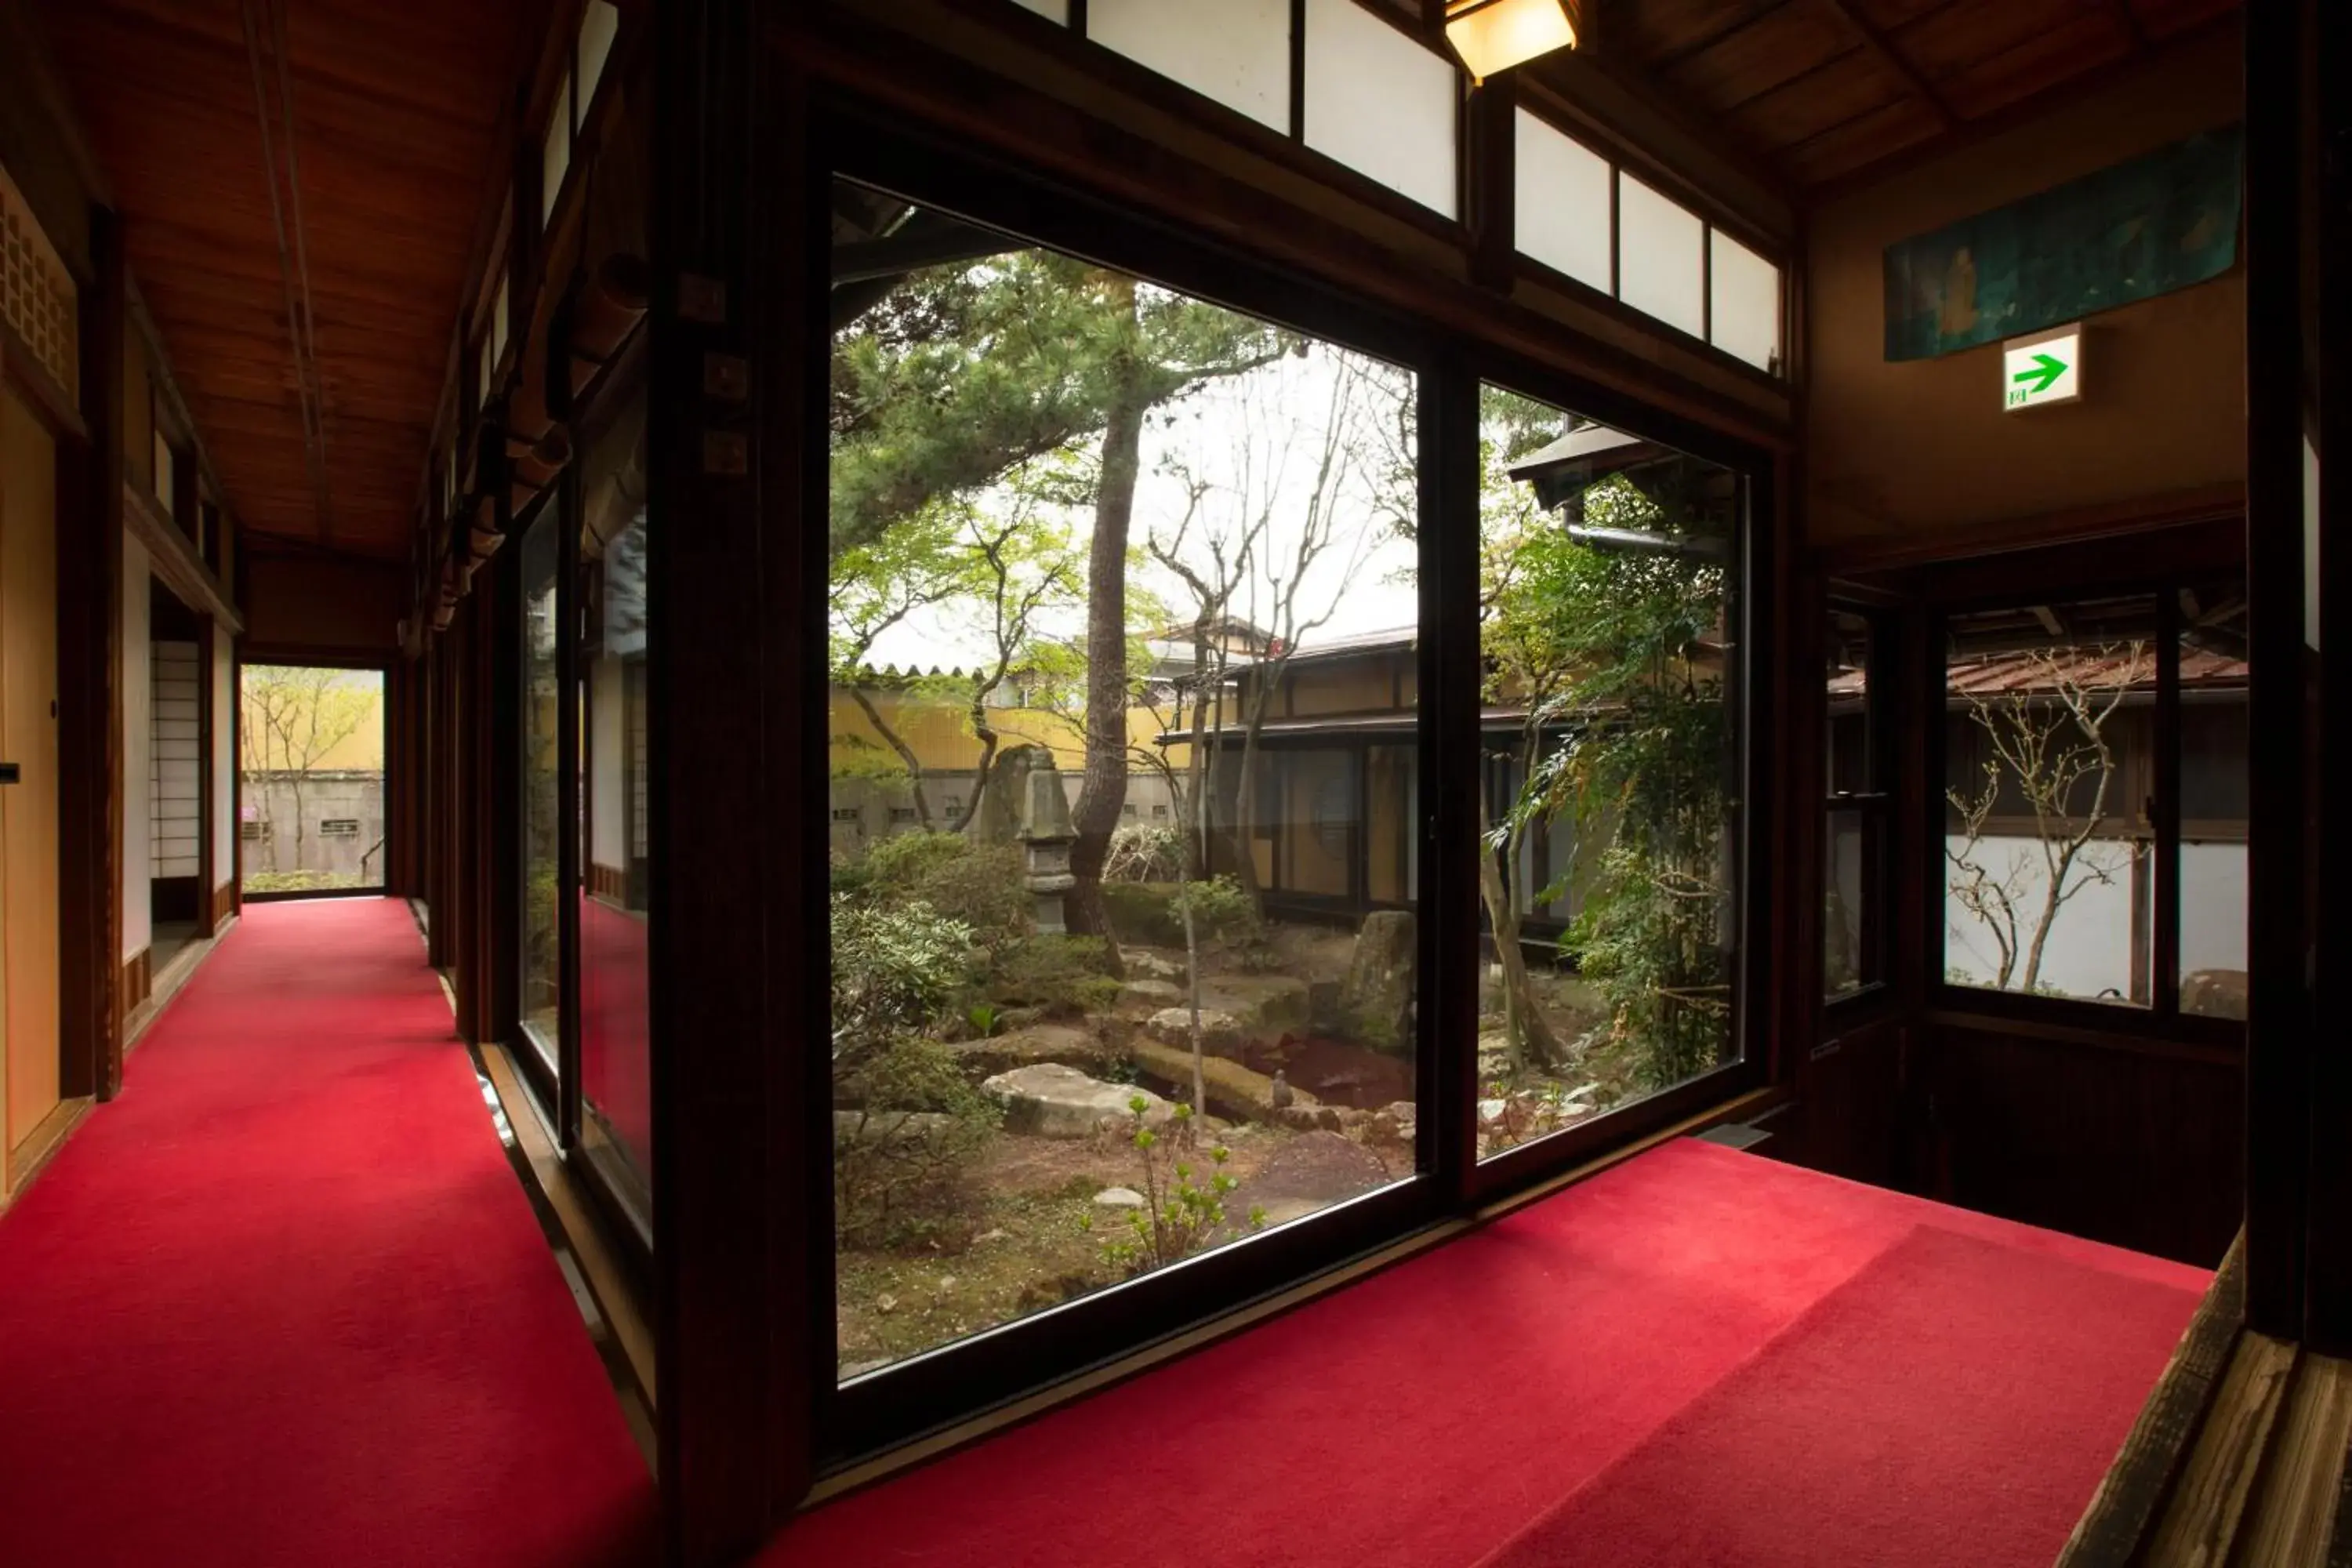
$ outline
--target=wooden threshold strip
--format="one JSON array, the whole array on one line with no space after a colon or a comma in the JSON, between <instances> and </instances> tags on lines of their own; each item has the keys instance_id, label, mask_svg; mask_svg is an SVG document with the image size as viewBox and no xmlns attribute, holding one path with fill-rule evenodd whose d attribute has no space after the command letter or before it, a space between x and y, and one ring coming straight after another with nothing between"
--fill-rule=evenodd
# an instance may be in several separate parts
<instances>
[{"instance_id":1,"label":"wooden threshold strip","mask_svg":"<svg viewBox=\"0 0 2352 1568\"><path fill-rule=\"evenodd\" d=\"M2246 1330L2242 1235L2233 1246L2117 1458L2057 1562L2057 1568L2328 1568L2352 1560L2352 1542L2339 1524L2352 1446L2352 1362L2307 1352L2294 1343Z\"/></svg>"},{"instance_id":2,"label":"wooden threshold strip","mask_svg":"<svg viewBox=\"0 0 2352 1568\"><path fill-rule=\"evenodd\" d=\"M493 1045L482 1051L484 1063L532 1173L556 1215L597 1306L605 1318L648 1407L656 1404L656 1365L650 1325L601 1226L594 1223L584 1198L521 1084L506 1047Z\"/></svg>"}]
</instances>

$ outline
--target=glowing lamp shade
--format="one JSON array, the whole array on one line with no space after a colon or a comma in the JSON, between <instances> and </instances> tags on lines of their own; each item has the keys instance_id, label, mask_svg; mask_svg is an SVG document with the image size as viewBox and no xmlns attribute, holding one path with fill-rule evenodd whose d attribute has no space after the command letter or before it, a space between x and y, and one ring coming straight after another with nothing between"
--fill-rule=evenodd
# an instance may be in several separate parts
<instances>
[{"instance_id":1,"label":"glowing lamp shade","mask_svg":"<svg viewBox=\"0 0 2352 1568\"><path fill-rule=\"evenodd\" d=\"M1445 26L1447 38L1475 81L1558 48L1575 48L1578 39L1570 6L1562 0L1448 0Z\"/></svg>"}]
</instances>

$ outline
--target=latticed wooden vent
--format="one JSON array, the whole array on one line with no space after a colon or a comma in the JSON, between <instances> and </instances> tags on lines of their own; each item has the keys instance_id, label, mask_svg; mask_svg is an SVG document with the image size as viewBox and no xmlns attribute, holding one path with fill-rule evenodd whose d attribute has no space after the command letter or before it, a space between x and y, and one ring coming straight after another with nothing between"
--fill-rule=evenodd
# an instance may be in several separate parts
<instances>
[{"instance_id":1,"label":"latticed wooden vent","mask_svg":"<svg viewBox=\"0 0 2352 1568\"><path fill-rule=\"evenodd\" d=\"M5 170L0 168L0 314L38 363L73 399L79 397L78 373L77 291L72 279Z\"/></svg>"}]
</instances>

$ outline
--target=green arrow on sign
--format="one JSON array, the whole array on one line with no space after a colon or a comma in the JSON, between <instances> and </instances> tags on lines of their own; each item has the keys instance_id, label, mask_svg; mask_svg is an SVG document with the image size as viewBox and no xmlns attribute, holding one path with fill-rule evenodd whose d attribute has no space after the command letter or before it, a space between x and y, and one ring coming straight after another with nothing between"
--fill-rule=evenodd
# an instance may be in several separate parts
<instances>
[{"instance_id":1,"label":"green arrow on sign","mask_svg":"<svg viewBox=\"0 0 2352 1568\"><path fill-rule=\"evenodd\" d=\"M2047 391L2069 367L2066 363L2045 353L2036 354L2032 367L2017 373L2012 379L2020 384L2033 384L2025 387L2028 395L2039 395Z\"/></svg>"}]
</instances>

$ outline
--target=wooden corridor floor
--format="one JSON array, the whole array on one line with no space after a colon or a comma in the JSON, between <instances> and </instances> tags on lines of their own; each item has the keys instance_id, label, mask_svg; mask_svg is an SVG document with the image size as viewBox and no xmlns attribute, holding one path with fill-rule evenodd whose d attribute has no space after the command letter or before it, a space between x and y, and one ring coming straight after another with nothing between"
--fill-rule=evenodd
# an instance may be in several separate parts
<instances>
[{"instance_id":1,"label":"wooden corridor floor","mask_svg":"<svg viewBox=\"0 0 2352 1568\"><path fill-rule=\"evenodd\" d=\"M408 910L397 900L374 899L254 905L142 1038L118 1100L99 1109L0 1222L0 1383L11 1398L0 1428L0 1560L14 1568L613 1568L650 1561L656 1491L560 1269L505 1153Z\"/></svg>"}]
</instances>

